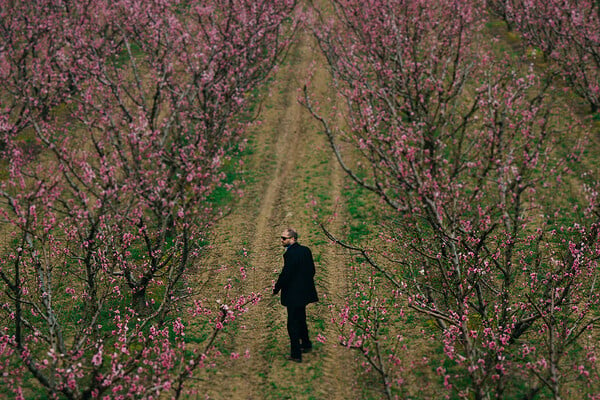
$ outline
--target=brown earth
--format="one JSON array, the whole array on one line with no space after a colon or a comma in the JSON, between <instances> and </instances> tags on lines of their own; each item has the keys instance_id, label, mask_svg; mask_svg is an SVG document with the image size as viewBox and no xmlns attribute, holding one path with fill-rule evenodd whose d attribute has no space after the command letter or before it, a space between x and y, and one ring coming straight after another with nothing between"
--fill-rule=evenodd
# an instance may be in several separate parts
<instances>
[{"instance_id":1,"label":"brown earth","mask_svg":"<svg viewBox=\"0 0 600 400\"><path fill-rule=\"evenodd\" d=\"M192 385L199 393L195 398L226 399L358 399L354 354L338 345L338 335L331 321L329 305L340 303L347 291L346 258L338 248L328 242L313 221L312 211L308 204L317 195L320 203L333 204L342 194L343 175L315 121L298 101L298 89L302 87L312 62L319 54L311 40L304 35L296 40L285 63L278 71L262 106L261 123L253 132L250 139L250 155L244 160L249 177L244 196L233 208L232 212L219 222L215 230L214 245L207 265L213 268L238 265L244 257L248 275L238 288L242 293L259 292L264 297L244 315L237 329L227 335L224 352L245 353L248 349L250 356L224 362L206 373L206 377ZM312 249L317 268L316 282L321 302L307 306L309 330L315 346L314 352L305 355L302 364L291 363L283 358L290 352L286 326L286 310L271 293L271 286L283 264L280 234L286 227L293 227L300 233L299 241ZM332 85L324 62L319 60L311 86L327 91ZM327 339L323 344L315 339L318 334Z\"/></svg>"}]
</instances>

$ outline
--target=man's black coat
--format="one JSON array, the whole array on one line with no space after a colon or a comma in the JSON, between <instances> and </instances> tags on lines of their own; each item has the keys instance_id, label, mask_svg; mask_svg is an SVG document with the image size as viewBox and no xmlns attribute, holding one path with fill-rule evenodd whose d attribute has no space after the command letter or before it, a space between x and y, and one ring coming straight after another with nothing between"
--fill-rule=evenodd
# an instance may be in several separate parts
<instances>
[{"instance_id":1,"label":"man's black coat","mask_svg":"<svg viewBox=\"0 0 600 400\"><path fill-rule=\"evenodd\" d=\"M287 307L293 307L304 306L310 303L317 302L318 298L314 282L315 268L312 254L309 248L296 243L288 247L284 254L284 266L275 285L274 290L275 295L281 289L281 304Z\"/></svg>"}]
</instances>

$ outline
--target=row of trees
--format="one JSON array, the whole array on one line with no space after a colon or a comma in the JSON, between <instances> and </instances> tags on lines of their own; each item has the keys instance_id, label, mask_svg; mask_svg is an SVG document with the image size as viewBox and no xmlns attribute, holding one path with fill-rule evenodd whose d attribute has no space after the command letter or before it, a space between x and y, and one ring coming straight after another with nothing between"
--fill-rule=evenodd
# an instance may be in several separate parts
<instances>
[{"instance_id":1,"label":"row of trees","mask_svg":"<svg viewBox=\"0 0 600 400\"><path fill-rule=\"evenodd\" d=\"M252 100L250 93L267 77L286 48L294 28L295 0L166 1L114 0L86 1L4 1L0 5L0 142L3 163L0 190L3 240L0 259L0 311L4 323L0 333L0 380L20 399L35 389L56 398L154 398L167 391L177 398L196 367L202 366L219 330L257 298L255 294L234 297L220 306L189 288L186 279L203 247L207 230L222 211L211 198L216 190L234 191L223 171L231 156L241 149L246 122L241 117ZM190 348L185 339L186 319L177 315L189 315L207 329L202 348ZM191 295L195 302L180 302Z\"/></svg>"},{"instance_id":2,"label":"row of trees","mask_svg":"<svg viewBox=\"0 0 600 400\"><path fill-rule=\"evenodd\" d=\"M600 109L600 2L592 0L555 0L549 1L527 0L488 0L487 4L494 14L503 19L509 27L520 33L525 43L534 51L539 51L539 56L550 62L549 68L554 69L556 74L563 77L569 87L589 104L593 114Z\"/></svg>"},{"instance_id":3,"label":"row of trees","mask_svg":"<svg viewBox=\"0 0 600 400\"><path fill-rule=\"evenodd\" d=\"M351 243L324 227L330 238L359 255L358 262L376 272L356 284L356 292L335 318L346 346L360 350L370 368L380 373L388 398L410 396L411 371L407 368L410 348L401 343L406 310L411 309L437 328L429 344L429 354L444 349L433 368L450 396L479 399L552 397L558 400L575 387L579 396L598 397L597 328L599 300L596 287L600 251L597 170L588 170L594 163L584 151L588 145L586 130L557 98L551 71L536 71L518 54L503 54L486 33L485 4L477 1L449 0L332 0L332 10L313 9L312 29L331 69L338 94L345 106L340 112L347 122L343 127L336 123L341 117L321 110L309 87L305 89L304 104L321 123L339 163L354 183L380 198L382 229L368 243ZM585 75L589 85L573 83L574 89L596 91L598 68L575 62L560 50L578 51L563 42L569 38L546 39L553 51L543 49L559 61L595 75ZM530 21L532 14L553 8L537 4L521 8L523 21ZM584 21L598 20L587 13Z\"/></svg>"}]
</instances>

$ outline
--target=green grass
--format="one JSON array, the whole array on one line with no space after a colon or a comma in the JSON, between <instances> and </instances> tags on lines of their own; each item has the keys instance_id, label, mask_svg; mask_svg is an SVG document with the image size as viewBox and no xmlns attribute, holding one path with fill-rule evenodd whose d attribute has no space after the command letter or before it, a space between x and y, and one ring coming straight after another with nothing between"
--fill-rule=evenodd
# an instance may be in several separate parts
<instances>
[{"instance_id":1,"label":"green grass","mask_svg":"<svg viewBox=\"0 0 600 400\"><path fill-rule=\"evenodd\" d=\"M144 54L143 50L137 42L131 42L130 45L131 53L131 57L125 45L122 47L119 53L114 55L108 62L113 64L117 68L122 68L130 63L132 56L136 59L142 59Z\"/></svg>"}]
</instances>

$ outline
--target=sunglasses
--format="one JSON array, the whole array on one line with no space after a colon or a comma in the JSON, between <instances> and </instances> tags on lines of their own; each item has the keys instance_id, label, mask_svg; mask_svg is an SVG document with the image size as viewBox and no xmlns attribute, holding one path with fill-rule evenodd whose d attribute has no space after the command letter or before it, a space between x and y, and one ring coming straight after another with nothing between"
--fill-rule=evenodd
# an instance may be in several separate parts
<instances>
[{"instance_id":1,"label":"sunglasses","mask_svg":"<svg viewBox=\"0 0 600 400\"><path fill-rule=\"evenodd\" d=\"M284 240L291 239L291 237L281 236L281 240Z\"/></svg>"}]
</instances>

